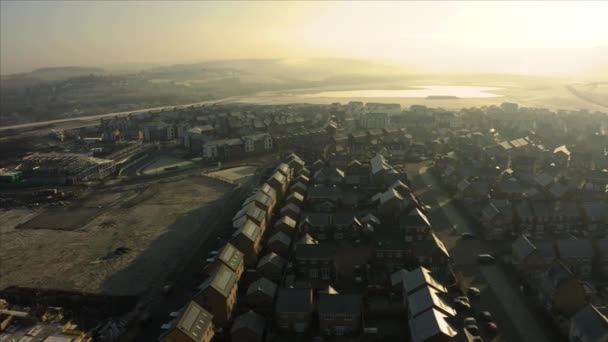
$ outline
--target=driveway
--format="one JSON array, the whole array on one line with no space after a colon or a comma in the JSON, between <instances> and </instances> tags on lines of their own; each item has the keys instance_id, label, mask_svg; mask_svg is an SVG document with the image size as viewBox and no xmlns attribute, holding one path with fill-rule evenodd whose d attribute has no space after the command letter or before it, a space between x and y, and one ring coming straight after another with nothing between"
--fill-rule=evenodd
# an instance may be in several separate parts
<instances>
[{"instance_id":1,"label":"driveway","mask_svg":"<svg viewBox=\"0 0 608 342\"><path fill-rule=\"evenodd\" d=\"M451 253L454 259L455 267L462 269L465 274L469 269L482 276L488 286L500 302L502 309L517 331L520 341L541 342L549 341L544 330L535 316L529 309L519 291L511 286L508 277L499 265L478 266L475 261L476 254L483 251L490 251L489 247L481 240L469 241L459 240L456 244L456 249L465 250L457 253ZM443 214L449 225L456 228L458 233L473 232L468 221L453 203L449 195L441 189L441 184L428 172L426 166L419 169L420 180L432 191L433 200L431 216ZM459 248L458 244L466 244L466 248Z\"/></svg>"}]
</instances>

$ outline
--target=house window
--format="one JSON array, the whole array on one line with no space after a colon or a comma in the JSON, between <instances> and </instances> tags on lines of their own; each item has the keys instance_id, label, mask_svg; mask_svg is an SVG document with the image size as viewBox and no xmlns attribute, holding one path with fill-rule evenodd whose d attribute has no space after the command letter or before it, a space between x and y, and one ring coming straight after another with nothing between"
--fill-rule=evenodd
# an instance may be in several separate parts
<instances>
[{"instance_id":1,"label":"house window","mask_svg":"<svg viewBox=\"0 0 608 342\"><path fill-rule=\"evenodd\" d=\"M330 275L330 270L327 268L321 268L321 278L324 279L329 279Z\"/></svg>"},{"instance_id":2,"label":"house window","mask_svg":"<svg viewBox=\"0 0 608 342\"><path fill-rule=\"evenodd\" d=\"M318 278L319 274L318 269L314 268L313 268L309 270L309 276L312 278Z\"/></svg>"}]
</instances>

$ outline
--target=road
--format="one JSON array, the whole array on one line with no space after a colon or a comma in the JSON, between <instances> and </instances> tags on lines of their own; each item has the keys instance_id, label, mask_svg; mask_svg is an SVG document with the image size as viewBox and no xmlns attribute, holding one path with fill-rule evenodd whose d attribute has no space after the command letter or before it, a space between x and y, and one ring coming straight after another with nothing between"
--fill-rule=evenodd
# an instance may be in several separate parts
<instances>
[{"instance_id":1,"label":"road","mask_svg":"<svg viewBox=\"0 0 608 342\"><path fill-rule=\"evenodd\" d=\"M517 331L521 341L540 342L548 342L549 340L535 315L526 304L525 300L517 289L511 286L508 277L499 265L477 266L475 260L477 252L492 250L481 240L463 242L467 244L462 257L453 255L456 267L467 265L472 266L480 272L488 286L494 293L501 305L502 309L510 320ZM432 211L441 210L450 225L455 228L460 234L466 232L473 233L468 220L452 202L451 197L441 188L441 184L428 172L426 166L419 169L420 178L427 188L432 189L433 200L435 201Z\"/></svg>"},{"instance_id":2,"label":"road","mask_svg":"<svg viewBox=\"0 0 608 342\"><path fill-rule=\"evenodd\" d=\"M136 115L146 113L153 110L161 110L177 108L182 109L192 106L196 106L234 101L240 98L242 96L234 96L216 100L211 100L199 102L180 105L162 106L161 107L145 108L135 110L109 113L78 117L45 121L35 122L24 124L5 126L0 126L0 132L10 130L34 129L33 128L64 123L77 122L81 122L85 126L91 124L86 122L88 122L97 120L106 117L110 117L118 115L129 115L127 114ZM77 126L72 128L79 127Z\"/></svg>"}]
</instances>

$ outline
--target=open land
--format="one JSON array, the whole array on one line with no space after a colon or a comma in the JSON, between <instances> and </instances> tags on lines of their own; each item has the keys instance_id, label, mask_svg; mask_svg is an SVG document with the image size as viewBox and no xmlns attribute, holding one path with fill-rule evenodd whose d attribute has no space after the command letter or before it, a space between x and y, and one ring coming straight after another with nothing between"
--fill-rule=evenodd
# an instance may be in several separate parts
<instances>
[{"instance_id":1,"label":"open land","mask_svg":"<svg viewBox=\"0 0 608 342\"><path fill-rule=\"evenodd\" d=\"M92 191L81 201L58 212L57 207L46 210L18 209L3 212L0 227L0 261L0 288L12 286L59 289L116 295L137 294L158 283L201 241L206 239L208 234L207 220L214 209L231 192L232 186L203 176L191 176L171 183L155 184L124 191Z\"/></svg>"}]
</instances>

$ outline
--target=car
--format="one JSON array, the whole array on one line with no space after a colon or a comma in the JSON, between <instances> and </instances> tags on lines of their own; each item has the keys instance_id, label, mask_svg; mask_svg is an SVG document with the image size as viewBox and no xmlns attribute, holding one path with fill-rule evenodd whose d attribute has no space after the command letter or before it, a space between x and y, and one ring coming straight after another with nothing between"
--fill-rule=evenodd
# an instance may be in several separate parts
<instances>
[{"instance_id":1,"label":"car","mask_svg":"<svg viewBox=\"0 0 608 342\"><path fill-rule=\"evenodd\" d=\"M488 333L492 334L496 334L498 333L498 329L496 323L492 322L486 322L484 325L484 326Z\"/></svg>"},{"instance_id":2,"label":"car","mask_svg":"<svg viewBox=\"0 0 608 342\"><path fill-rule=\"evenodd\" d=\"M453 299L456 301L461 301L467 303L471 302L470 301L468 297L466 296L460 296Z\"/></svg>"},{"instance_id":3,"label":"car","mask_svg":"<svg viewBox=\"0 0 608 342\"><path fill-rule=\"evenodd\" d=\"M465 232L461 234L461 238L464 239L475 239L476 237L473 233L467 232Z\"/></svg>"},{"instance_id":4,"label":"car","mask_svg":"<svg viewBox=\"0 0 608 342\"><path fill-rule=\"evenodd\" d=\"M471 310L471 308L470 303L459 300L455 300L454 303L454 308L455 308L457 312L467 312Z\"/></svg>"},{"instance_id":5,"label":"car","mask_svg":"<svg viewBox=\"0 0 608 342\"><path fill-rule=\"evenodd\" d=\"M477 322L475 318L473 317L466 317L464 320L464 325L467 326L473 325L477 325Z\"/></svg>"},{"instance_id":6,"label":"car","mask_svg":"<svg viewBox=\"0 0 608 342\"><path fill-rule=\"evenodd\" d=\"M477 260L479 264L491 264L495 262L495 257L489 254L480 254L477 256Z\"/></svg>"},{"instance_id":7,"label":"car","mask_svg":"<svg viewBox=\"0 0 608 342\"><path fill-rule=\"evenodd\" d=\"M493 322L492 315L489 311L482 311L479 313L479 317L482 321L487 322Z\"/></svg>"},{"instance_id":8,"label":"car","mask_svg":"<svg viewBox=\"0 0 608 342\"><path fill-rule=\"evenodd\" d=\"M469 287L467 290L467 294L471 297L476 298L480 297L481 291L476 287Z\"/></svg>"},{"instance_id":9,"label":"car","mask_svg":"<svg viewBox=\"0 0 608 342\"><path fill-rule=\"evenodd\" d=\"M468 325L464 327L468 332L475 336L478 336L479 334L479 327L476 325Z\"/></svg>"}]
</instances>

